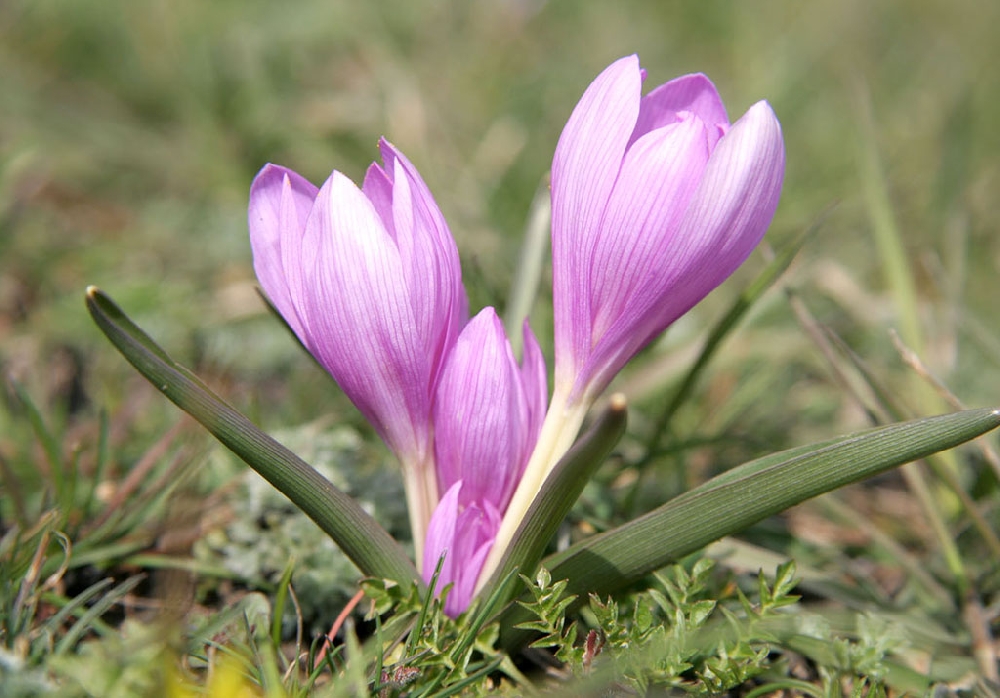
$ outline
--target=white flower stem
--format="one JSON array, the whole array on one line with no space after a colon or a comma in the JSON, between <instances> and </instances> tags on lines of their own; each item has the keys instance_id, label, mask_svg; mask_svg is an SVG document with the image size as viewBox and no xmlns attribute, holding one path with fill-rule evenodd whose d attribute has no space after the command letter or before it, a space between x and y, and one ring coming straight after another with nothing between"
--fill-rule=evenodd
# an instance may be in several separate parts
<instances>
[{"instance_id":1,"label":"white flower stem","mask_svg":"<svg viewBox=\"0 0 1000 698\"><path fill-rule=\"evenodd\" d=\"M589 401L568 402L569 388L562 389L557 385L543 423L538 441L504 515L493 545L477 581L476 594L480 591L497 567L513 536L550 472L575 441L589 407Z\"/></svg>"},{"instance_id":2,"label":"white flower stem","mask_svg":"<svg viewBox=\"0 0 1000 698\"><path fill-rule=\"evenodd\" d=\"M403 464L404 486L414 546L415 565L418 573L422 573L423 550L429 522L438 500L436 474L432 458L424 458Z\"/></svg>"}]
</instances>

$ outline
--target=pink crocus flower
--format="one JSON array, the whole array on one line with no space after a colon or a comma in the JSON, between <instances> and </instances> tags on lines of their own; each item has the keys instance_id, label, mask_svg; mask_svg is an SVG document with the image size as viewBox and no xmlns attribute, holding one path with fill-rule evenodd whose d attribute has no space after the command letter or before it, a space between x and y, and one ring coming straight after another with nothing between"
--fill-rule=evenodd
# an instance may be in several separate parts
<instances>
[{"instance_id":1,"label":"pink crocus flower","mask_svg":"<svg viewBox=\"0 0 1000 698\"><path fill-rule=\"evenodd\" d=\"M433 450L433 403L444 363L466 321L468 311L456 246L437 204L413 165L385 139L379 143L384 165L371 164L361 189L336 170L319 189L290 169L267 164L255 178L250 192L249 224L255 271L268 297L305 346L336 381L401 461L418 560L431 513L439 500Z\"/></svg>"},{"instance_id":2,"label":"pink crocus flower","mask_svg":"<svg viewBox=\"0 0 1000 698\"><path fill-rule=\"evenodd\" d=\"M445 364L434 409L436 462L439 488L444 494L432 517L424 549L423 576L429 583L440 557L444 556L436 589L440 590L453 583L444 610L454 616L465 610L471 600L481 568L492 547L501 520L537 440L547 400L547 382L544 360L538 343L526 322L523 327L524 357L518 367L501 322L492 308L484 309L465 326Z\"/></svg>"},{"instance_id":3,"label":"pink crocus flower","mask_svg":"<svg viewBox=\"0 0 1000 698\"><path fill-rule=\"evenodd\" d=\"M615 61L590 85L568 121L556 149L552 171L552 227L556 385L569 393L568 402L593 400L630 358L740 267L762 238L777 207L784 171L784 151L780 125L767 101L757 102L732 126L714 85L703 74L685 75L658 87L644 97L640 94L643 75L635 55Z\"/></svg>"},{"instance_id":4,"label":"pink crocus flower","mask_svg":"<svg viewBox=\"0 0 1000 698\"><path fill-rule=\"evenodd\" d=\"M759 243L777 207L784 171L784 149L780 125L767 101L759 101L732 125L714 85L702 74L682 76L641 95L643 72L635 55L620 59L604 70L586 90L564 129L555 152L551 174L553 287L555 358L553 396L536 449L497 535L497 549L503 548L546 477L577 436L585 413L622 367L643 347L732 274ZM499 559L495 552L484 567L484 578Z\"/></svg>"}]
</instances>

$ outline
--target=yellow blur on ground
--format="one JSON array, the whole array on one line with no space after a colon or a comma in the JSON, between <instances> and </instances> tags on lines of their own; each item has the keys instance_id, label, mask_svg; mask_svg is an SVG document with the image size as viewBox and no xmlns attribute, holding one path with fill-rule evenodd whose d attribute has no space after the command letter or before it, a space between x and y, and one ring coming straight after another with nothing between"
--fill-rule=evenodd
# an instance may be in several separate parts
<instances>
[{"instance_id":1,"label":"yellow blur on ground","mask_svg":"<svg viewBox=\"0 0 1000 698\"><path fill-rule=\"evenodd\" d=\"M200 698L207 696L214 698L260 698L266 695L271 698L282 698L285 693L273 691L269 694L265 694L260 688L248 679L239 661L231 656L225 656L215 663L205 685L201 688L185 681L176 667L171 667L167 673L166 698Z\"/></svg>"}]
</instances>

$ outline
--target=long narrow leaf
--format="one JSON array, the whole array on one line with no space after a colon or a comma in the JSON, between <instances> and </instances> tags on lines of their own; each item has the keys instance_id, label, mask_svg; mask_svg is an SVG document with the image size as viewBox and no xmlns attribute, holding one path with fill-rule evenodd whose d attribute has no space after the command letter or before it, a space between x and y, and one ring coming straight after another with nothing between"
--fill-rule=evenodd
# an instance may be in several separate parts
<instances>
[{"instance_id":1,"label":"long narrow leaf","mask_svg":"<svg viewBox=\"0 0 1000 698\"><path fill-rule=\"evenodd\" d=\"M217 396L187 369L173 361L154 341L132 322L112 300L95 287L89 287L86 299L88 310L98 326L131 364L169 399L199 422L222 443L290 499L294 504L316 522L333 539L364 574L393 580L403 584L420 581L415 568L397 542L349 496L339 490L295 454L261 431L244 416Z\"/></svg>"},{"instance_id":2,"label":"long narrow leaf","mask_svg":"<svg viewBox=\"0 0 1000 698\"><path fill-rule=\"evenodd\" d=\"M113 606L123 600L125 596L143 580L144 575L135 575L128 578L107 592L98 597L94 604L89 607L81 614L79 618L62 636L56 644L53 650L53 655L61 655L71 650L85 633L93 629L93 625ZM111 579L105 580L110 583Z\"/></svg>"},{"instance_id":3,"label":"long narrow leaf","mask_svg":"<svg viewBox=\"0 0 1000 698\"><path fill-rule=\"evenodd\" d=\"M947 448L951 448L1000 426L1000 410L980 409L909 421L853 434L822 443L764 457L721 475L629 523L586 540L543 561L554 579L568 579L567 593L585 597L587 593L607 594L625 587L653 571L699 549L717 539L736 532L807 499ZM529 636L517 630L506 630L503 642L508 651L522 646ZM509 629L524 618L518 609L510 608L503 619L503 628Z\"/></svg>"}]
</instances>

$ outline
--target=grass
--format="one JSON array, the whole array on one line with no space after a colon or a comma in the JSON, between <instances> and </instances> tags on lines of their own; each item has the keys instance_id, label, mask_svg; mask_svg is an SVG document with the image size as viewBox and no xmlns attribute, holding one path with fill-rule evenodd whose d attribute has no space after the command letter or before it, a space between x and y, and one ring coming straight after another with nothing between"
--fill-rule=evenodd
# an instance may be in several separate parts
<instances>
[{"instance_id":1,"label":"grass","mask_svg":"<svg viewBox=\"0 0 1000 698\"><path fill-rule=\"evenodd\" d=\"M634 406L619 468L604 466L570 518L577 533L613 525L752 457L910 415L952 409L900 356L888 333L894 327L930 370L969 406L996 405L1000 375L1000 328L994 308L996 295L1000 91L994 35L1000 8L980 3L667 3L633 0L610 4L559 1L374 3L308 0L289 7L263 2L164 3L85 0L17 1L0 9L0 361L5 379L0 422L0 560L3 569L0 686L5 695L40 695L56 687L92 695L142 695L179 665L193 678L227 654L237 657L250 681L275 687L296 657L353 596L357 579L328 541L144 383L96 331L83 308L83 289L93 282L111 293L148 332L232 403L367 503L393 534L406 535L390 458L350 405L268 315L256 296L244 218L249 181L264 162L284 163L318 183L335 167L358 179L384 133L421 169L457 237L472 305L506 304L531 201L545 175L562 125L589 79L620 54L639 52L651 87L686 71L704 71L715 81L733 116L766 97L782 121L789 158L784 194L766 245L777 250L820 221L783 279L757 302L671 418L657 458L634 466L657 415L713 324L767 262L767 248L672 330L619 380ZM801 581L792 614L815 626L821 647L775 634L773 667L832 695L838 676L886 679L859 658L878 644L874 627L892 622L893 661L926 678L966 689L998 679L991 637L996 627L998 474L974 448L906 474L891 474L799 507L708 550L723 568L712 587L738 611L735 587L752 594L756 572L794 556ZM254 620L278 598L288 568L293 590L281 632ZM545 281L531 321L544 343L551 324ZM378 632L360 620L341 652ZM367 686L363 671L344 680Z\"/></svg>"}]
</instances>

